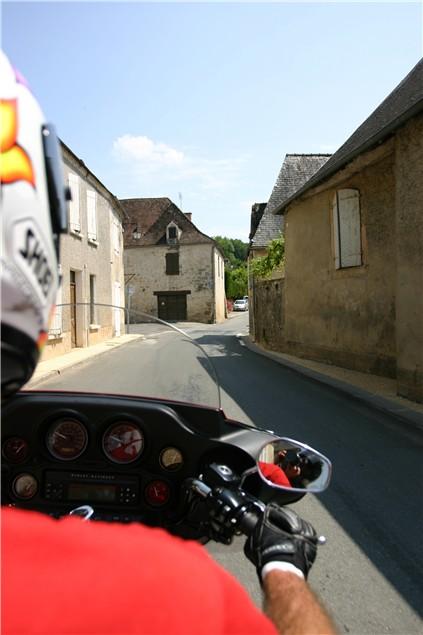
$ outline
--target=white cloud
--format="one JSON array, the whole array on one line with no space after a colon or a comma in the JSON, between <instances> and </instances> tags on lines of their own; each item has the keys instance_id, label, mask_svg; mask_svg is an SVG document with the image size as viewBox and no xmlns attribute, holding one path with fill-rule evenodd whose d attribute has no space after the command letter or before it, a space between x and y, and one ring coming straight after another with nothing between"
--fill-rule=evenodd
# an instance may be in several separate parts
<instances>
[{"instance_id":1,"label":"white cloud","mask_svg":"<svg viewBox=\"0 0 423 635\"><path fill-rule=\"evenodd\" d=\"M135 136L127 134L115 140L113 145L113 149L117 157L126 161L126 160L151 163L155 166L169 166L180 165L184 160L184 154L181 152L163 143L157 143L145 136Z\"/></svg>"},{"instance_id":2,"label":"white cloud","mask_svg":"<svg viewBox=\"0 0 423 635\"><path fill-rule=\"evenodd\" d=\"M116 160L125 165L125 170L130 173L138 185L141 181L146 188L161 188L165 191L169 189L169 185L178 183L181 188L188 181L193 194L212 190L222 192L232 187L239 180L240 168L249 157L240 157L233 159L210 159L199 156L190 155L163 142L157 142L146 136L138 136L126 134L117 138L113 144L113 154Z\"/></svg>"}]
</instances>

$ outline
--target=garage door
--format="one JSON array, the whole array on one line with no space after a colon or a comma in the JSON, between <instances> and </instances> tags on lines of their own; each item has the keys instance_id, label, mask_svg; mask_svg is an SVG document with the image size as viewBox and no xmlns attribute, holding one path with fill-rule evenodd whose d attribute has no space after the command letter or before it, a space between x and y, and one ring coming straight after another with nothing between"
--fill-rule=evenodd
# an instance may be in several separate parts
<instances>
[{"instance_id":1,"label":"garage door","mask_svg":"<svg viewBox=\"0 0 423 635\"><path fill-rule=\"evenodd\" d=\"M182 294L158 294L158 317L166 321L180 321L187 320L187 306L186 293Z\"/></svg>"}]
</instances>

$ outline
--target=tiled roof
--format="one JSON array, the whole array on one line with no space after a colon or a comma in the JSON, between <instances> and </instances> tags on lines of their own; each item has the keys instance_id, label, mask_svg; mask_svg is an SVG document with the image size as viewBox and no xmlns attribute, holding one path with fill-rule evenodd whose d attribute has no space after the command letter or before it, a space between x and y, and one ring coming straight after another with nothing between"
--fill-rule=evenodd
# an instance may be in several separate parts
<instances>
[{"instance_id":1,"label":"tiled roof","mask_svg":"<svg viewBox=\"0 0 423 635\"><path fill-rule=\"evenodd\" d=\"M166 243L166 227L173 220L182 231L178 244L214 243L212 239L198 230L189 218L168 198L138 198L136 199L124 199L120 201L127 213L129 218L125 225L124 242L124 247L143 246ZM136 228L141 234L141 239L133 239L133 233Z\"/></svg>"},{"instance_id":2,"label":"tiled roof","mask_svg":"<svg viewBox=\"0 0 423 635\"><path fill-rule=\"evenodd\" d=\"M251 210L250 231L249 238L250 242L254 236L263 214L266 207L267 203L254 203Z\"/></svg>"},{"instance_id":3,"label":"tiled roof","mask_svg":"<svg viewBox=\"0 0 423 635\"><path fill-rule=\"evenodd\" d=\"M421 59L405 78L385 99L325 164L314 177L295 193L291 194L289 198L279 203L273 213L280 214L290 202L338 171L360 154L371 149L384 141L412 117L423 112L423 59Z\"/></svg>"},{"instance_id":4,"label":"tiled roof","mask_svg":"<svg viewBox=\"0 0 423 635\"><path fill-rule=\"evenodd\" d=\"M258 227L252 240L252 248L261 248L266 247L271 240L277 237L283 230L283 218L274 215L274 211L282 202L290 197L320 169L328 160L332 156L329 154L287 154L285 158L272 192Z\"/></svg>"}]
</instances>

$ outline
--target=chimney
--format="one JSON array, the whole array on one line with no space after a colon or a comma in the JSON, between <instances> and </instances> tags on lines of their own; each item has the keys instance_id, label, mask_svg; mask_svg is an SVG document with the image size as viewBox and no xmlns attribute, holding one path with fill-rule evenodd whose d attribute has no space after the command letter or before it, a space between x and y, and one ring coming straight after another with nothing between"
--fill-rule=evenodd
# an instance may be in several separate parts
<instances>
[{"instance_id":1,"label":"chimney","mask_svg":"<svg viewBox=\"0 0 423 635\"><path fill-rule=\"evenodd\" d=\"M192 213L185 213L185 215L189 221L192 221Z\"/></svg>"}]
</instances>

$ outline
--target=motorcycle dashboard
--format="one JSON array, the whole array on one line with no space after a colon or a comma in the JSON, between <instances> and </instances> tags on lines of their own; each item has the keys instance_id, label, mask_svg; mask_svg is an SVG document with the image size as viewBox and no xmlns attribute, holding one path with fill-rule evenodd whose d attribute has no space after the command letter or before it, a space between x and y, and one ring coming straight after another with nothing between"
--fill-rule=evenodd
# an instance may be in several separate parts
<instances>
[{"instance_id":1,"label":"motorcycle dashboard","mask_svg":"<svg viewBox=\"0 0 423 635\"><path fill-rule=\"evenodd\" d=\"M47 513L60 518L79 505L92 505L95 520L127 522L137 521L156 526L172 527L183 518L183 484L186 478L200 475L206 464L214 461L228 463L234 471L241 473L255 465L254 453L251 449L251 429L226 419L221 410L181 403L120 396L47 391L19 392L2 410L2 503ZM257 448L263 442L258 433ZM236 444L230 441L235 435Z\"/></svg>"}]
</instances>

